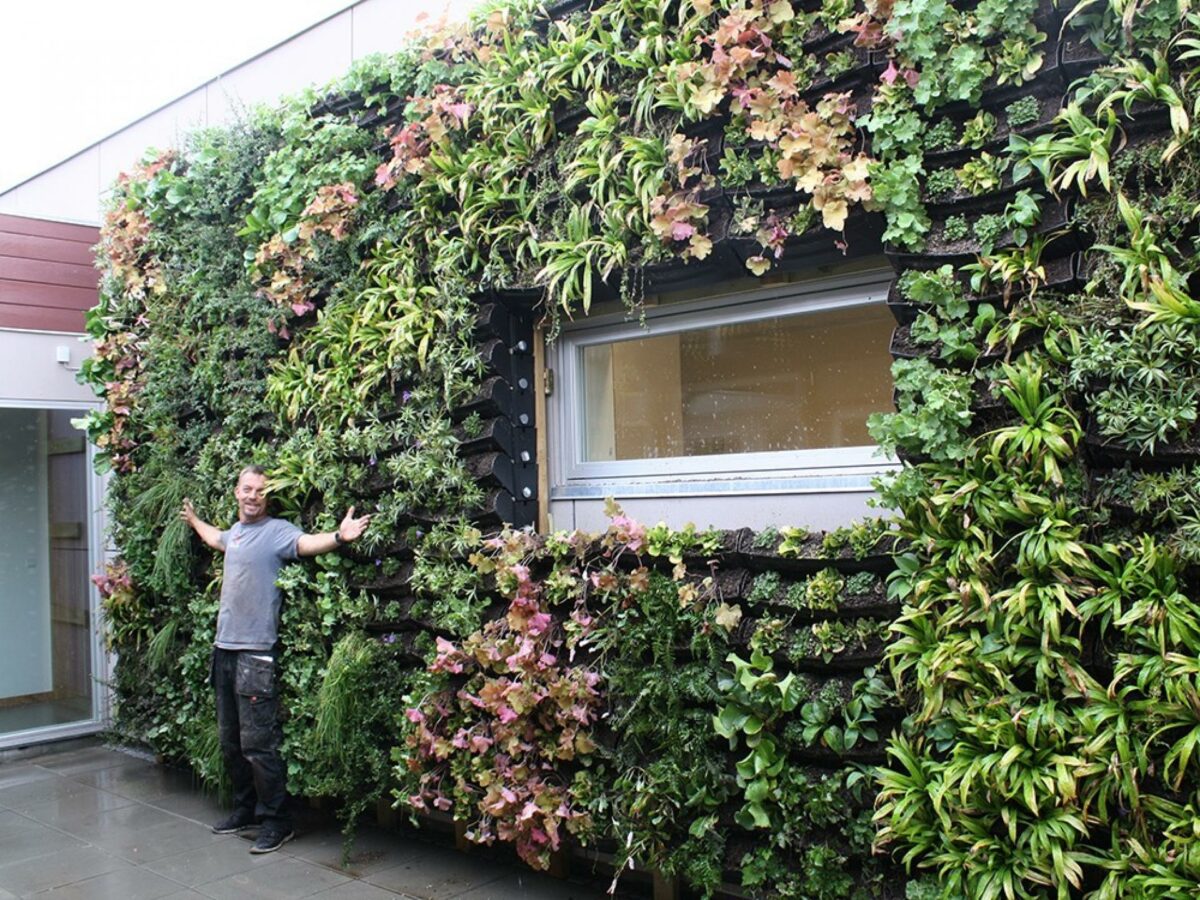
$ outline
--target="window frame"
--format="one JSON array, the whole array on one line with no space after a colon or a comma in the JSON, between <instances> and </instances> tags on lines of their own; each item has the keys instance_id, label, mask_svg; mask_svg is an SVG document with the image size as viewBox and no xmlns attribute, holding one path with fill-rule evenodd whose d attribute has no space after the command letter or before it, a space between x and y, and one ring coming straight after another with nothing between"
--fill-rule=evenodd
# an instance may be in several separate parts
<instances>
[{"instance_id":1,"label":"window frame","mask_svg":"<svg viewBox=\"0 0 1200 900\"><path fill-rule=\"evenodd\" d=\"M566 325L548 352L549 365L555 372L557 385L547 407L551 466L550 501L603 497L617 492L623 497L850 492L871 492L873 478L899 468L897 459L882 455L876 445L588 462L584 457L583 349L595 345L820 311L885 302L892 278L891 269L873 268L849 274L645 307L643 320L632 320L623 312L594 316Z\"/></svg>"}]
</instances>

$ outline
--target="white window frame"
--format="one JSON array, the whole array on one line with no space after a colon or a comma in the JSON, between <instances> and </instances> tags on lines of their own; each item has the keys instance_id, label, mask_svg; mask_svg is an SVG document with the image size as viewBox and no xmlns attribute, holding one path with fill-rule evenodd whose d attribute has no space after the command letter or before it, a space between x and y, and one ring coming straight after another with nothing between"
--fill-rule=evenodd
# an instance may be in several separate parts
<instances>
[{"instance_id":1,"label":"white window frame","mask_svg":"<svg viewBox=\"0 0 1200 900\"><path fill-rule=\"evenodd\" d=\"M870 492L873 478L899 468L897 459L883 455L876 445L612 461L585 461L582 350L594 345L813 312L885 302L891 280L891 271L875 269L847 275L722 295L701 300L645 307L644 325L620 313L598 316L567 325L547 353L557 386L547 407L552 501L603 497L612 494L629 497L847 492Z\"/></svg>"}]
</instances>

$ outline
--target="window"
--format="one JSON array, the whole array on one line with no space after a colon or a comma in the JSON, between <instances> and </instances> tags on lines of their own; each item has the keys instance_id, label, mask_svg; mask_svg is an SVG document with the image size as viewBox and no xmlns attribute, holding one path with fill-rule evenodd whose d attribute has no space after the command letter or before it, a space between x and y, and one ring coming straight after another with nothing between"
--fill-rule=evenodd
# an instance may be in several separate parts
<instances>
[{"instance_id":1,"label":"window","mask_svg":"<svg viewBox=\"0 0 1200 900\"><path fill-rule=\"evenodd\" d=\"M551 405L552 499L685 493L868 490L872 476L891 467L871 443L865 423L869 413L891 409L890 338L894 323L884 302L889 280L876 272L815 283L794 284L700 301L647 308L645 325L618 319L590 320L565 330L550 357L560 385Z\"/></svg>"}]
</instances>

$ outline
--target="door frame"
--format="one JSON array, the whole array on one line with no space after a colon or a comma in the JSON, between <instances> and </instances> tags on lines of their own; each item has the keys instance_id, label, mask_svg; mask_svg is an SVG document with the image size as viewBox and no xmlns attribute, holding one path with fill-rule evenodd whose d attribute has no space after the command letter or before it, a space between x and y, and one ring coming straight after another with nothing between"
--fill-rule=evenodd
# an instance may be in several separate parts
<instances>
[{"instance_id":1,"label":"door frame","mask_svg":"<svg viewBox=\"0 0 1200 900\"><path fill-rule=\"evenodd\" d=\"M67 723L0 733L0 751L95 734L110 727L112 705L110 681L114 658L109 652L104 642L102 613L98 588L89 579L88 602L91 631L89 645L91 652L92 718ZM90 442L85 442L88 521L88 562L90 571L97 572L103 563L115 556L115 549L108 546L105 504L107 477L96 474L94 466L95 448ZM7 409L74 410L83 413L104 407L100 401L14 400L0 400L0 406Z\"/></svg>"}]
</instances>

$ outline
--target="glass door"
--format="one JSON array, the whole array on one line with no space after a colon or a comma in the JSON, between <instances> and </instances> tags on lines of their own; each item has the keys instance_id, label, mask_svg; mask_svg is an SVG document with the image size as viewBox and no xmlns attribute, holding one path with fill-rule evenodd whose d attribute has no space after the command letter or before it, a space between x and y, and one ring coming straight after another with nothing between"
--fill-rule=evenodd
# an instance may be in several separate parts
<instances>
[{"instance_id":1,"label":"glass door","mask_svg":"<svg viewBox=\"0 0 1200 900\"><path fill-rule=\"evenodd\" d=\"M92 475L84 436L69 423L84 411L73 409L0 408L0 573L0 745L78 733L98 724L100 717L96 676L99 645L95 629L94 596L89 577L94 570L96 541Z\"/></svg>"}]
</instances>

